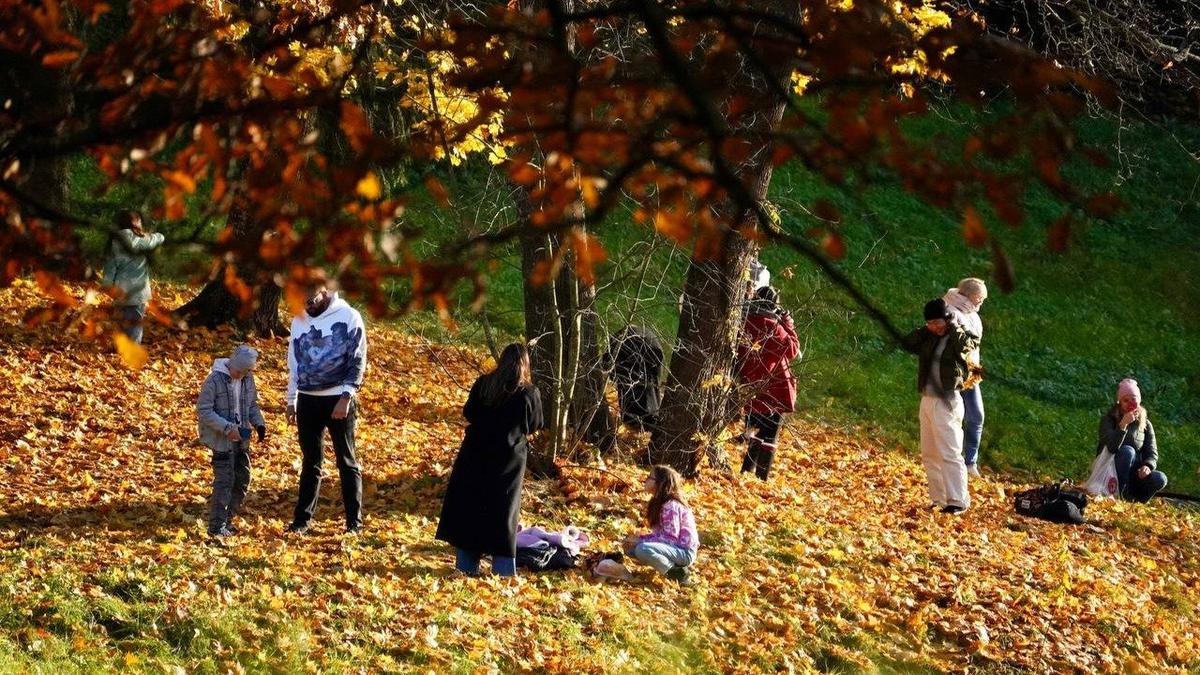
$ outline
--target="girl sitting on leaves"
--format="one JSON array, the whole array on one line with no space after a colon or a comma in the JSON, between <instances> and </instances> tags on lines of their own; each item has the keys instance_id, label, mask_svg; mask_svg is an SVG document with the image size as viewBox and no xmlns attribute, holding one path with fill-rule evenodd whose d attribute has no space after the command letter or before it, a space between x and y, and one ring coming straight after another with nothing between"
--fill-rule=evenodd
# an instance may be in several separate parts
<instances>
[{"instance_id":1,"label":"girl sitting on leaves","mask_svg":"<svg viewBox=\"0 0 1200 675\"><path fill-rule=\"evenodd\" d=\"M657 465L652 467L644 485L646 491L652 495L647 506L646 517L652 531L648 534L630 536L626 538L624 547L628 555L649 566L682 585L692 585L688 569L695 561L699 540L694 515L681 492L682 478L673 468Z\"/></svg>"}]
</instances>

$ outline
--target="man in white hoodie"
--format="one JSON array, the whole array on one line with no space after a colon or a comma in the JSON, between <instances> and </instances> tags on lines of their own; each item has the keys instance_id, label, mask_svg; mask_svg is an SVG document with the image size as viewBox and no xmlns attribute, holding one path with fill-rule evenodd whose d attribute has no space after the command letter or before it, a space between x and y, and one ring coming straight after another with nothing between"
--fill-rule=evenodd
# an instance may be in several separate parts
<instances>
[{"instance_id":1,"label":"man in white hoodie","mask_svg":"<svg viewBox=\"0 0 1200 675\"><path fill-rule=\"evenodd\" d=\"M296 425L303 457L298 500L289 532L304 534L315 512L320 488L323 457L323 437L327 428L331 437L340 478L347 533L359 533L362 527L361 501L362 489L361 470L355 455L355 397L362 383L366 364L367 343L364 324L360 314L326 287L322 280L310 285L305 311L293 318L287 358L289 373L286 401L288 423Z\"/></svg>"},{"instance_id":2,"label":"man in white hoodie","mask_svg":"<svg viewBox=\"0 0 1200 675\"><path fill-rule=\"evenodd\" d=\"M988 296L985 282L977 278L966 278L961 280L956 288L949 289L943 298L955 321L967 332L981 339L983 333L982 322L978 312ZM984 409L981 383L977 381L961 392L964 411L963 425L964 429L963 456L969 476L980 477L977 464L984 421ZM968 368L972 371L981 368L980 348L976 347L968 356Z\"/></svg>"}]
</instances>

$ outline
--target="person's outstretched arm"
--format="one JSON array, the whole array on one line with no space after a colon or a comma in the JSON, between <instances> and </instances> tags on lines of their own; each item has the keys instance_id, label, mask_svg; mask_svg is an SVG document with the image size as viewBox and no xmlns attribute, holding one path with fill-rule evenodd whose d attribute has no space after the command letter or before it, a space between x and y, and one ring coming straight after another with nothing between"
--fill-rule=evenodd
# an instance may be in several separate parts
<instances>
[{"instance_id":1,"label":"person's outstretched arm","mask_svg":"<svg viewBox=\"0 0 1200 675\"><path fill-rule=\"evenodd\" d=\"M128 251L132 253L146 253L152 251L161 245L165 240L164 234L158 233L151 233L143 235L137 235L131 230L125 229L119 231L116 236L119 240L117 245L122 246Z\"/></svg>"},{"instance_id":2,"label":"person's outstretched arm","mask_svg":"<svg viewBox=\"0 0 1200 675\"><path fill-rule=\"evenodd\" d=\"M924 340L925 334L925 328L922 327L915 330L903 337L900 343L901 348L910 353L919 355L921 346Z\"/></svg>"}]
</instances>

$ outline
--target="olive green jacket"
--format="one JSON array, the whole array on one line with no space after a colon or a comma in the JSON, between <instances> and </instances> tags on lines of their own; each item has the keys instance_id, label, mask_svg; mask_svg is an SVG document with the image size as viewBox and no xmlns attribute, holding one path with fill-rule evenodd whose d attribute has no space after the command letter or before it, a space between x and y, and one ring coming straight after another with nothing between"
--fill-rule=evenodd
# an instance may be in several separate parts
<instances>
[{"instance_id":1,"label":"olive green jacket","mask_svg":"<svg viewBox=\"0 0 1200 675\"><path fill-rule=\"evenodd\" d=\"M956 324L951 324L947 334L947 342L939 364L943 397L961 389L968 375L967 355L979 347L979 338L967 332ZM938 344L942 337L932 332L926 327L921 327L905 337L902 343L903 349L919 356L919 365L917 381L918 392L925 393L929 375Z\"/></svg>"}]
</instances>

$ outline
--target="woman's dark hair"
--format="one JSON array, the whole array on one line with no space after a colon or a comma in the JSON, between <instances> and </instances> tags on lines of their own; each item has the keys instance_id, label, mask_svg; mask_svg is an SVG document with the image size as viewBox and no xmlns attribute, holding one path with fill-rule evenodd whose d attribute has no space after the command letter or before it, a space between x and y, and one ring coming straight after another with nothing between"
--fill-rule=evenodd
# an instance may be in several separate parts
<instances>
[{"instance_id":1,"label":"woman's dark hair","mask_svg":"<svg viewBox=\"0 0 1200 675\"><path fill-rule=\"evenodd\" d=\"M780 297L778 290L769 285L760 287L755 294L756 299L772 303L776 305L779 303Z\"/></svg>"},{"instance_id":2,"label":"woman's dark hair","mask_svg":"<svg viewBox=\"0 0 1200 675\"><path fill-rule=\"evenodd\" d=\"M778 290L770 286L764 286L755 291L754 298L750 301L749 309L750 313L755 315L772 316L778 315L780 310L779 301L780 296Z\"/></svg>"},{"instance_id":3,"label":"woman's dark hair","mask_svg":"<svg viewBox=\"0 0 1200 675\"><path fill-rule=\"evenodd\" d=\"M481 393L486 404L497 405L522 388L530 386L531 380L528 347L520 343L512 343L505 347L501 354L496 369L484 376Z\"/></svg>"},{"instance_id":4,"label":"woman's dark hair","mask_svg":"<svg viewBox=\"0 0 1200 675\"><path fill-rule=\"evenodd\" d=\"M138 211L132 210L119 211L116 217L116 225L118 229L133 229L135 219L139 219L141 215Z\"/></svg>"},{"instance_id":5,"label":"woman's dark hair","mask_svg":"<svg viewBox=\"0 0 1200 675\"><path fill-rule=\"evenodd\" d=\"M668 466L656 465L651 468L651 474L655 481L655 490L647 506L646 518L650 526L656 526L660 523L663 506L669 501L674 500L686 506L687 503L682 494L682 478L678 472Z\"/></svg>"},{"instance_id":6,"label":"woman's dark hair","mask_svg":"<svg viewBox=\"0 0 1200 675\"><path fill-rule=\"evenodd\" d=\"M117 231L125 229L132 229L135 217L140 217L140 213L135 210L124 210L118 212L115 217L115 229L110 232L106 242L104 249L107 255L112 255L116 253L117 239Z\"/></svg>"}]
</instances>

